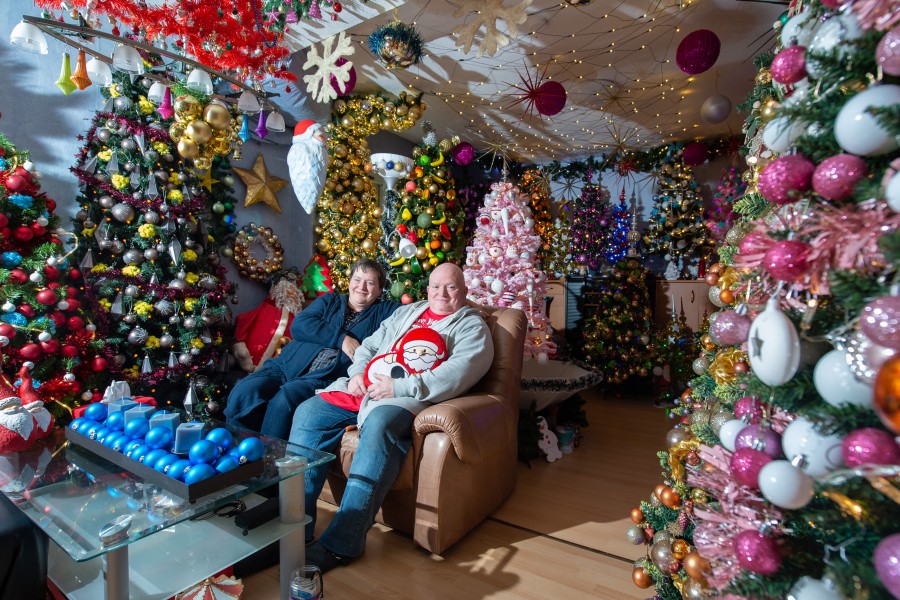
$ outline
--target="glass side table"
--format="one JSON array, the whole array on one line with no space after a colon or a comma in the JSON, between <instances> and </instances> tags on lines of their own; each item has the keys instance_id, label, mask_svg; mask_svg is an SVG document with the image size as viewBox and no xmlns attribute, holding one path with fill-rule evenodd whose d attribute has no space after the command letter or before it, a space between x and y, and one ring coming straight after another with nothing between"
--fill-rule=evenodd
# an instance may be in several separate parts
<instances>
[{"instance_id":1,"label":"glass side table","mask_svg":"<svg viewBox=\"0 0 900 600\"><path fill-rule=\"evenodd\" d=\"M304 479L301 475L307 469L324 465L335 458L333 454L316 451L266 436L258 436L266 447L262 474L203 497L191 503L66 440L62 428L21 453L0 454L0 491L19 507L58 547L51 545L49 561L50 578L70 598L168 598L275 541L281 540L281 596L286 599L290 573L304 562ZM278 484L280 518L244 534L229 518L197 518L240 499L251 507L263 500L253 492ZM256 434L212 420L207 428L226 427L238 437Z\"/></svg>"}]
</instances>

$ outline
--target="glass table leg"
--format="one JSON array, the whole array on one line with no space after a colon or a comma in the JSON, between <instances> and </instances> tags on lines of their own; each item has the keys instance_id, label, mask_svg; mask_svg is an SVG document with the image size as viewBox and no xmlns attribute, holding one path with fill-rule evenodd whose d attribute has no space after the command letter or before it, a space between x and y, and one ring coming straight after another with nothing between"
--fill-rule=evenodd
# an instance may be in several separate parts
<instances>
[{"instance_id":1,"label":"glass table leg","mask_svg":"<svg viewBox=\"0 0 900 600\"><path fill-rule=\"evenodd\" d=\"M279 514L281 523L296 523L305 521L304 500L304 475L300 473L306 466L306 459L302 457L289 456L275 461L282 479L279 483ZM305 563L305 527L300 527L281 539L279 543L280 557L280 600L289 600L290 583L292 572Z\"/></svg>"},{"instance_id":2,"label":"glass table leg","mask_svg":"<svg viewBox=\"0 0 900 600\"><path fill-rule=\"evenodd\" d=\"M129 597L129 569L128 546L124 546L106 553L103 558L104 575L105 583L105 596L106 600L127 600Z\"/></svg>"}]
</instances>

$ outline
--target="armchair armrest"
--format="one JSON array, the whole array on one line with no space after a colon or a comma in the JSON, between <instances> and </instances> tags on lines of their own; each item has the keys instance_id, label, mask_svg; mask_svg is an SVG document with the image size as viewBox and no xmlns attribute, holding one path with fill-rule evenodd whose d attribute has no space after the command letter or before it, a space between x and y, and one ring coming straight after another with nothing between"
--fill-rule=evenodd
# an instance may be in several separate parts
<instances>
[{"instance_id":1,"label":"armchair armrest","mask_svg":"<svg viewBox=\"0 0 900 600\"><path fill-rule=\"evenodd\" d=\"M467 464L477 464L485 457L504 451L509 448L511 439L514 446L516 437L515 422L509 406L509 399L501 396L482 394L473 394L455 398L432 406L419 413L414 422L415 437L422 437L432 432L443 432L447 434L460 461Z\"/></svg>"}]
</instances>

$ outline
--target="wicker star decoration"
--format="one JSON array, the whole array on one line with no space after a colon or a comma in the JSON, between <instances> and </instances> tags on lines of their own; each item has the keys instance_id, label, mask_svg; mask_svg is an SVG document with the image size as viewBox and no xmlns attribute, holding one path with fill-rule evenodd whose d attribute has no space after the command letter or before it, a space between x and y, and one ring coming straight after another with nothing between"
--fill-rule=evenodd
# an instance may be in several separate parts
<instances>
[{"instance_id":1,"label":"wicker star decoration","mask_svg":"<svg viewBox=\"0 0 900 600\"><path fill-rule=\"evenodd\" d=\"M245 208L261 202L266 204L278 213L282 211L276 196L277 192L287 186L289 181L271 175L268 171L262 154L259 154L250 170L237 167L232 167L235 172L241 179L247 187L247 191L244 203Z\"/></svg>"}]
</instances>

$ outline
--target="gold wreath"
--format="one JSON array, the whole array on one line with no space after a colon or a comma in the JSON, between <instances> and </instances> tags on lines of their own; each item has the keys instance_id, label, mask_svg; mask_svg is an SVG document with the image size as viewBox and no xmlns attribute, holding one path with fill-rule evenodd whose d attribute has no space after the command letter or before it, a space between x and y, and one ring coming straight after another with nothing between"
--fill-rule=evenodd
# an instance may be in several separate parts
<instances>
[{"instance_id":1,"label":"gold wreath","mask_svg":"<svg viewBox=\"0 0 900 600\"><path fill-rule=\"evenodd\" d=\"M282 269L284 258L284 250L276 235L271 228L250 223L237 232L233 245L233 255L232 259L239 270L240 275L256 281L263 282L274 273ZM262 260L252 255L249 247L255 243L259 244L265 252L265 256Z\"/></svg>"}]
</instances>

